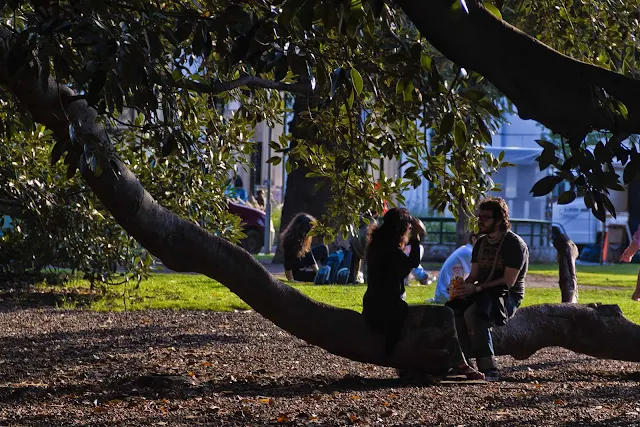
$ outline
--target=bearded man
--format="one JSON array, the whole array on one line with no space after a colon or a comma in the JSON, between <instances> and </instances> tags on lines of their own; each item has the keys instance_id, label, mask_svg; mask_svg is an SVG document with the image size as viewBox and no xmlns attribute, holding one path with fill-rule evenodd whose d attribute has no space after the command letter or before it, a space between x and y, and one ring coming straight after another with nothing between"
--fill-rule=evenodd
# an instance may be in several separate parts
<instances>
[{"instance_id":1,"label":"bearded man","mask_svg":"<svg viewBox=\"0 0 640 427\"><path fill-rule=\"evenodd\" d=\"M455 298L447 303L454 311L456 318L456 326L462 348L467 358L476 357L477 369L484 373L486 381L500 381L500 374L495 360L491 332L492 327L504 325L520 305L524 296L525 286L525 278L528 267L529 253L527 245L520 236L510 231L509 210L505 200L501 198L491 197L483 200L479 205L477 214L479 234L485 234L478 239L473 249L471 263L471 272L463 284L456 288Z\"/></svg>"}]
</instances>

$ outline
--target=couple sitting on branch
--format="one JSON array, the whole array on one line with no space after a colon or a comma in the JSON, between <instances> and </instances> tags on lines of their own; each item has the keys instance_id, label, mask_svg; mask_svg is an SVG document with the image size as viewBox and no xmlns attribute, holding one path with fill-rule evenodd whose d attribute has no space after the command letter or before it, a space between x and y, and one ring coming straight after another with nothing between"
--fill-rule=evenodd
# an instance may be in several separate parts
<instances>
[{"instance_id":1,"label":"couple sitting on branch","mask_svg":"<svg viewBox=\"0 0 640 427\"><path fill-rule=\"evenodd\" d=\"M405 290L405 276L420 263L420 239L426 232L420 221L412 217L406 209L397 208L391 209L385 214L383 223L372 230L366 256L368 266L367 277L368 287L363 300L363 316L371 329L385 336L385 352L387 357L391 357L399 341L406 335L424 328L438 328L443 348L449 354L449 363L453 373L463 375L470 379L485 379L489 381L497 381L501 378L495 361L491 333L491 327L505 324L519 306L524 295L524 280L528 266L528 249L526 243L510 229L507 204L500 198L489 198L480 203L478 211L479 233L484 234L473 248L471 272L467 279L456 288L453 298L444 306L422 305L408 306L404 300ZM478 371L471 367L466 360L475 356ZM408 256L402 250L411 244L411 250Z\"/></svg>"}]
</instances>

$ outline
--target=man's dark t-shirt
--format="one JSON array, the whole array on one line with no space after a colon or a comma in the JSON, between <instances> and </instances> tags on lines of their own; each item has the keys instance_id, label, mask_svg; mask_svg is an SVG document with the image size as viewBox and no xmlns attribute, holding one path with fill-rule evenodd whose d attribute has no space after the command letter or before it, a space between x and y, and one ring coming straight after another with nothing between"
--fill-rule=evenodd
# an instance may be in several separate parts
<instances>
[{"instance_id":1,"label":"man's dark t-shirt","mask_svg":"<svg viewBox=\"0 0 640 427\"><path fill-rule=\"evenodd\" d=\"M524 296L525 282L525 278L528 268L529 253L526 243L515 233L508 231L505 236L497 258L495 271L490 281L504 276L505 267L514 268L519 270L516 282L510 290L511 297L519 304L522 300ZM489 244L486 235L479 238L474 246L472 254L472 263L478 263L479 273L477 279L479 283L486 282L489 278L500 243L500 240L494 244Z\"/></svg>"}]
</instances>

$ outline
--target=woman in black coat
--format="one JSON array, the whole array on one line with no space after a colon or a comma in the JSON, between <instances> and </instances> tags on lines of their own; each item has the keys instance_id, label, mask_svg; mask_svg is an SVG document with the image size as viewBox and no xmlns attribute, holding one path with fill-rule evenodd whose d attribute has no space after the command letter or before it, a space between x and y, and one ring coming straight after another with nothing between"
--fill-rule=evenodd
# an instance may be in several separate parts
<instances>
[{"instance_id":1,"label":"woman in black coat","mask_svg":"<svg viewBox=\"0 0 640 427\"><path fill-rule=\"evenodd\" d=\"M468 365L461 350L456 332L453 312L450 308L442 306L425 306L413 307L420 310L410 310L420 317L419 326L411 319L409 307L405 301L405 278L420 262L420 239L427 233L420 221L412 217L405 208L391 208L384 216L382 225L373 227L365 257L368 265L367 276L367 290L363 299L363 314L367 323L372 330L385 335L386 341L385 349L387 357L391 357L396 345L410 328L419 327L430 327L442 325L442 329L448 331L447 348L450 356L451 366L455 372L466 376L470 379L483 379L483 375ZM408 243L412 246L408 256L402 251Z\"/></svg>"}]
</instances>

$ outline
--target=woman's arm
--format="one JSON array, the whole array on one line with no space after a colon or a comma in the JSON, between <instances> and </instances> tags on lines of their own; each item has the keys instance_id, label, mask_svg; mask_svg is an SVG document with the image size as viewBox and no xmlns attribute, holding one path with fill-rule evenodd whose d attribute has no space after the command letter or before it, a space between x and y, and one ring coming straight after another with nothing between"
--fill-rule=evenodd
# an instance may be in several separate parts
<instances>
[{"instance_id":1,"label":"woman's arm","mask_svg":"<svg viewBox=\"0 0 640 427\"><path fill-rule=\"evenodd\" d=\"M406 261L406 265L405 268L411 269L416 267L420 264L421 254L420 247L420 243L418 239L413 239L408 242L411 247L408 257L403 255Z\"/></svg>"}]
</instances>

